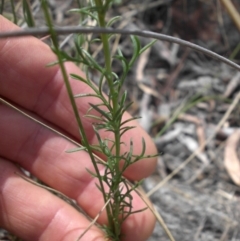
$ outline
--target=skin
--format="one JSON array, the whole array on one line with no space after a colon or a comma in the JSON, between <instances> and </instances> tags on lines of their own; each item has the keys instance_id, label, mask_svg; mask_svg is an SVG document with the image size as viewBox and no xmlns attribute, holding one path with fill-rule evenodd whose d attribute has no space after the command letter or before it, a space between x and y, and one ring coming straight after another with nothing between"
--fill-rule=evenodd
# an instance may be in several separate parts
<instances>
[{"instance_id":1,"label":"skin","mask_svg":"<svg viewBox=\"0 0 240 241\"><path fill-rule=\"evenodd\" d=\"M0 226L14 233L23 239L31 241L36 240L46 241L50 240L73 241L88 227L89 222L84 216L62 200L45 190L26 181L15 173L19 171L19 166L24 168L50 186L75 200L88 215L95 217L104 204L101 194L95 187L96 180L86 172L86 168L94 170L88 155L82 151L69 154L65 152L75 146L69 141L11 109L0 102ZM14 39L0 39L0 96L13 103L23 110L75 139L79 140L78 130L72 110L58 66L46 68L45 65L57 59L46 44L32 37ZM147 239L153 230L155 219L150 210L132 215L123 224L124 241L136 240L143 241ZM129 147L129 141L131 137L134 144L134 154L141 153L141 137L145 138L146 144L146 154L156 154L156 149L151 139L134 120L131 124L137 127L129 131L124 135L122 141L126 142L121 151L124 153ZM132 180L138 180L147 176L154 170L156 163L156 158L152 158L138 162L131 167L125 172L126 177ZM94 225L81 240L92 241L101 241L105 240L103 232ZM80 115L84 115L89 107L88 102L97 103L97 99L89 98L83 98L77 100ZM88 119L84 119L84 126L90 143L97 143L97 139L92 129L92 122ZM83 83L70 79L74 93L88 93L92 91ZM17 30L17 26L0 16L0 31ZM146 206L137 194L133 192L133 201L134 211ZM85 76L82 72L72 63L66 63L67 72ZM107 224L105 212L99 218L98 223ZM130 118L129 114L125 113L124 119ZM107 137L108 133L102 132L102 137Z\"/></svg>"}]
</instances>

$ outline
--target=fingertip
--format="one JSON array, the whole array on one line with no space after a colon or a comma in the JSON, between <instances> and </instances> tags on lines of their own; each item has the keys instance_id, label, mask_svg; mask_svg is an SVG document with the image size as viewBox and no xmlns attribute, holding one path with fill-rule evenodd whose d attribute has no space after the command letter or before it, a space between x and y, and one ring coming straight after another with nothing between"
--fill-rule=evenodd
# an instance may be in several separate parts
<instances>
[{"instance_id":1,"label":"fingertip","mask_svg":"<svg viewBox=\"0 0 240 241\"><path fill-rule=\"evenodd\" d=\"M0 226L26 241L39 240L40 241L54 240L71 241L75 240L89 227L90 223L88 219L81 213L65 202L49 192L38 186L28 182L18 175L16 173L20 172L15 165L5 159L0 158L0 221ZM93 224L80 241L105 241L105 234Z\"/></svg>"}]
</instances>

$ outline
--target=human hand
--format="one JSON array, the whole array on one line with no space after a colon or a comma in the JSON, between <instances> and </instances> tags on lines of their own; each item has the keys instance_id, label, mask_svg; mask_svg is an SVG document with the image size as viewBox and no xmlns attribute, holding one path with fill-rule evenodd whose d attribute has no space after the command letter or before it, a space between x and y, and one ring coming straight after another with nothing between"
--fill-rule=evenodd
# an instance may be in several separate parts
<instances>
[{"instance_id":1,"label":"human hand","mask_svg":"<svg viewBox=\"0 0 240 241\"><path fill-rule=\"evenodd\" d=\"M87 214L92 217L96 216L104 204L101 193L95 186L96 180L85 169L94 170L87 153L81 152L66 154L66 150L73 148L73 144L67 140L39 124L0 103L0 226L15 234L25 240L56 241L60 240L73 241L88 227L89 222L84 216L62 200L44 189L29 183L15 173L19 171L15 163L27 170L48 185L75 200ZM58 66L47 68L45 65L57 59L49 47L35 37L20 38L0 40L0 96L7 99L25 111L30 113L40 120L60 130L75 139L79 140L79 133L60 71ZM124 241L136 240L143 241L151 234L154 225L155 219L150 210L131 215L123 224ZM123 137L127 144L132 137L136 154L141 152L141 136L146 140L146 154L156 154L156 149L150 138L139 126L137 122L133 122L136 128L128 131ZM138 180L147 176L155 169L156 158L151 158L134 164L126 172L126 177L134 180ZM94 225L81 240L93 241L104 241L104 233ZM92 129L92 123L87 119L83 119L86 132L90 143L96 143L97 139ZM70 80L74 93L86 93L90 91L86 85L75 80ZM7 31L19 29L15 25L0 16L0 31ZM84 115L89 107L88 102L97 102L93 99L82 99L77 101L80 115ZM137 194L133 193L134 200L133 205L136 210L140 209L146 206ZM73 63L66 63L67 72L84 75ZM103 224L107 222L105 215L101 215L98 221ZM125 152L128 145L121 150ZM125 119L129 117L126 112Z\"/></svg>"}]
</instances>

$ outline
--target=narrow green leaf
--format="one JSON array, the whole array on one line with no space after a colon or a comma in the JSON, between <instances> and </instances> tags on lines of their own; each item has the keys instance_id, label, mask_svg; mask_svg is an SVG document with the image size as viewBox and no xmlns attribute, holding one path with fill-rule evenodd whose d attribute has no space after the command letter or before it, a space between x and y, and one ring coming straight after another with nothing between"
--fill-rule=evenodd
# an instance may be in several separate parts
<instances>
[{"instance_id":1,"label":"narrow green leaf","mask_svg":"<svg viewBox=\"0 0 240 241\"><path fill-rule=\"evenodd\" d=\"M146 149L146 143L144 138L142 138L142 151L140 155L138 156L144 156Z\"/></svg>"},{"instance_id":2,"label":"narrow green leaf","mask_svg":"<svg viewBox=\"0 0 240 241\"><path fill-rule=\"evenodd\" d=\"M115 133L114 127L113 129L110 125L109 127L109 122L108 124L106 120L105 123L106 121L106 124L100 123L94 123L94 125L96 129L97 130L101 130L105 129L106 133L108 131Z\"/></svg>"},{"instance_id":3,"label":"narrow green leaf","mask_svg":"<svg viewBox=\"0 0 240 241\"><path fill-rule=\"evenodd\" d=\"M146 208L138 209L140 210L131 211L130 215L131 213L131 215L137 213L142 212L148 209L148 207L144 207Z\"/></svg>"},{"instance_id":4,"label":"narrow green leaf","mask_svg":"<svg viewBox=\"0 0 240 241\"><path fill-rule=\"evenodd\" d=\"M89 105L103 116L110 121L111 119L108 114L108 113L99 108L97 105L93 105L92 103L89 103Z\"/></svg>"},{"instance_id":5,"label":"narrow green leaf","mask_svg":"<svg viewBox=\"0 0 240 241\"><path fill-rule=\"evenodd\" d=\"M123 55L121 50L118 48L118 55L116 55L113 57L121 61L122 62L123 72L125 74L127 74L128 70L129 72L128 63L126 59Z\"/></svg>"},{"instance_id":6,"label":"narrow green leaf","mask_svg":"<svg viewBox=\"0 0 240 241\"><path fill-rule=\"evenodd\" d=\"M23 8L24 18L28 26L29 27L33 27L35 26L35 22L32 14L32 10L30 5L29 0L23 0Z\"/></svg>"},{"instance_id":7,"label":"narrow green leaf","mask_svg":"<svg viewBox=\"0 0 240 241\"><path fill-rule=\"evenodd\" d=\"M71 12L74 13L78 13L86 15L90 17L91 18L92 18L97 21L98 19L96 15L92 13L97 10L96 7L93 7L89 6L91 7L86 7L82 8L74 9L69 10L70 14Z\"/></svg>"},{"instance_id":8,"label":"narrow green leaf","mask_svg":"<svg viewBox=\"0 0 240 241\"><path fill-rule=\"evenodd\" d=\"M116 17L111 18L106 25L106 27L111 27L113 24L114 23L120 20L122 18L119 16L114 16Z\"/></svg>"},{"instance_id":9,"label":"narrow green leaf","mask_svg":"<svg viewBox=\"0 0 240 241\"><path fill-rule=\"evenodd\" d=\"M99 134L98 130L94 127L96 126L93 126L94 131L96 135L101 149L102 149L103 141Z\"/></svg>"},{"instance_id":10,"label":"narrow green leaf","mask_svg":"<svg viewBox=\"0 0 240 241\"><path fill-rule=\"evenodd\" d=\"M152 40L152 41L143 47L139 52L139 54L141 54L150 47L154 45L157 40Z\"/></svg>"},{"instance_id":11,"label":"narrow green leaf","mask_svg":"<svg viewBox=\"0 0 240 241\"><path fill-rule=\"evenodd\" d=\"M128 110L133 103L134 102L131 102L126 105L124 106L126 107L119 108L119 109L115 115L114 118L115 122L117 119L121 119L123 114L124 114L124 112Z\"/></svg>"},{"instance_id":12,"label":"narrow green leaf","mask_svg":"<svg viewBox=\"0 0 240 241\"><path fill-rule=\"evenodd\" d=\"M99 81L99 91L100 95L104 95L102 93L103 85L105 81L104 80L104 76L105 78L104 74L102 74Z\"/></svg>"},{"instance_id":13,"label":"narrow green leaf","mask_svg":"<svg viewBox=\"0 0 240 241\"><path fill-rule=\"evenodd\" d=\"M101 43L101 39L99 38L93 38L95 39L91 39L89 42L89 44L96 43Z\"/></svg>"},{"instance_id":14,"label":"narrow green leaf","mask_svg":"<svg viewBox=\"0 0 240 241\"><path fill-rule=\"evenodd\" d=\"M103 189L96 183L95 184L96 186L101 193L105 193L105 190L101 190ZM97 178L99 178L98 176Z\"/></svg>"},{"instance_id":15,"label":"narrow green leaf","mask_svg":"<svg viewBox=\"0 0 240 241\"><path fill-rule=\"evenodd\" d=\"M74 37L74 42L76 47L80 49L83 44L84 44L85 40L85 38L83 34L75 34Z\"/></svg>"},{"instance_id":16,"label":"narrow green leaf","mask_svg":"<svg viewBox=\"0 0 240 241\"><path fill-rule=\"evenodd\" d=\"M115 79L114 83L115 85L118 79L119 79L118 75L114 72L112 72L112 75Z\"/></svg>"},{"instance_id":17,"label":"narrow green leaf","mask_svg":"<svg viewBox=\"0 0 240 241\"><path fill-rule=\"evenodd\" d=\"M74 79L79 80L87 84L90 82L86 79L76 74L72 74L74 73L70 74L70 76Z\"/></svg>"},{"instance_id":18,"label":"narrow green leaf","mask_svg":"<svg viewBox=\"0 0 240 241\"><path fill-rule=\"evenodd\" d=\"M129 122L133 121L134 120L140 119L142 117L137 116L139 117L134 117L130 118L123 122L121 122L120 126L122 126Z\"/></svg>"},{"instance_id":19,"label":"narrow green leaf","mask_svg":"<svg viewBox=\"0 0 240 241\"><path fill-rule=\"evenodd\" d=\"M132 66L139 55L140 50L141 46L139 38L136 36L131 36L131 38L133 45L133 55L129 63L129 67L131 67Z\"/></svg>"},{"instance_id":20,"label":"narrow green leaf","mask_svg":"<svg viewBox=\"0 0 240 241\"><path fill-rule=\"evenodd\" d=\"M124 93L121 98L120 103L120 108L124 107L125 102L127 97L127 90L125 90Z\"/></svg>"},{"instance_id":21,"label":"narrow green leaf","mask_svg":"<svg viewBox=\"0 0 240 241\"><path fill-rule=\"evenodd\" d=\"M133 129L137 127L135 126L130 126L122 128L120 130L120 136L122 137L123 134L131 129Z\"/></svg>"},{"instance_id":22,"label":"narrow green leaf","mask_svg":"<svg viewBox=\"0 0 240 241\"><path fill-rule=\"evenodd\" d=\"M81 45L78 44L77 39L74 43L75 47L76 50L78 55L79 55L76 59L78 60L74 62L78 63L82 63L87 66L91 65L90 64L88 59L84 56L83 51L83 47L82 49ZM83 44L85 41L84 39L84 41Z\"/></svg>"},{"instance_id":23,"label":"narrow green leaf","mask_svg":"<svg viewBox=\"0 0 240 241\"><path fill-rule=\"evenodd\" d=\"M87 65L89 65L89 67L90 67L99 71L99 72L103 72L103 69L89 53L84 49L82 49L82 53L83 53L82 57L87 61Z\"/></svg>"},{"instance_id":24,"label":"narrow green leaf","mask_svg":"<svg viewBox=\"0 0 240 241\"><path fill-rule=\"evenodd\" d=\"M94 177L98 178L97 174L91 171L90 169L86 168L87 171Z\"/></svg>"}]
</instances>

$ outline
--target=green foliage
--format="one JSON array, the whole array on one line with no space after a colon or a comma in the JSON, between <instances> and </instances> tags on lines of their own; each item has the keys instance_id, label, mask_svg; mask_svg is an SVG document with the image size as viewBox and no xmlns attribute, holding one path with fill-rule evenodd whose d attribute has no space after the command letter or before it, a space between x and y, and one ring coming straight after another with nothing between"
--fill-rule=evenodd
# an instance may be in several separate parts
<instances>
[{"instance_id":1,"label":"green foliage","mask_svg":"<svg viewBox=\"0 0 240 241\"><path fill-rule=\"evenodd\" d=\"M125 112L132 104L126 104L127 96L127 91L122 91L123 84L129 71L141 53L153 44L154 41L142 48L139 39L135 36L131 36L133 50L133 54L130 60L126 59L119 48L116 55L112 57L110 53L112 35L105 34L101 34L99 38L94 38L90 40L85 35L81 34L76 35L74 39L76 56L73 57L59 49L56 34L53 27L52 21L48 12L47 2L43 0L42 5L45 14L45 18L50 30L53 46L53 50L58 58L57 62L61 68L65 83L78 125L80 135L84 148L76 148L67 152L84 151L88 152L96 172L87 170L90 174L98 179L99 184L96 185L103 195L105 203L110 201L106 208L108 220L108 226L102 227L106 232L106 236L116 241L120 240L122 223L132 214L143 210L132 211L132 192L139 186L139 182L131 187L123 176L124 171L132 164L144 158L150 157L145 155L146 145L144 139L142 139L142 150L140 155L134 155L134 145L131 139L129 143L129 150L122 154L121 147L127 144L121 141L123 134L135 127L128 125L134 118L123 121L123 116ZM108 27L120 19L116 16L106 23L105 18L109 7L113 1L109 0L104 1L100 0L91 1L90 6L81 6L81 8L70 11L81 15L96 21L99 27ZM89 109L84 118L90 118L93 122L93 129L98 141L98 145L92 145L89 143L79 115L75 101L75 98L83 98L91 95L99 100L99 104L95 104L89 103ZM71 61L81 65L86 73L86 79L73 73L70 76L77 81L81 81L91 88L91 93L82 93L74 96L63 64L66 61ZM89 52L89 46L94 43L101 43L103 47L104 65L99 64L92 56ZM123 73L119 76L112 71L112 62L114 58L122 64ZM93 69L98 72L100 76L99 85L97 86L90 80L88 72ZM107 162L99 163L94 157L94 152L99 152L105 155ZM100 136L100 131L105 131L113 133L111 139L105 139ZM105 170L104 174L100 174L98 167L99 164L104 165ZM108 88L108 93L104 95L103 88ZM85 19L81 19L82 23L86 23Z\"/></svg>"},{"instance_id":2,"label":"green foliage","mask_svg":"<svg viewBox=\"0 0 240 241\"><path fill-rule=\"evenodd\" d=\"M17 23L17 18L15 9L14 2L13 0L10 1L13 15L13 21L16 25Z\"/></svg>"},{"instance_id":3,"label":"green foliage","mask_svg":"<svg viewBox=\"0 0 240 241\"><path fill-rule=\"evenodd\" d=\"M35 26L35 22L33 16L32 17L32 12L30 4L28 0L23 0L22 5L23 3L23 8L24 18L26 22L28 25L28 27L33 27Z\"/></svg>"}]
</instances>

